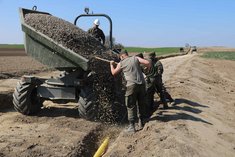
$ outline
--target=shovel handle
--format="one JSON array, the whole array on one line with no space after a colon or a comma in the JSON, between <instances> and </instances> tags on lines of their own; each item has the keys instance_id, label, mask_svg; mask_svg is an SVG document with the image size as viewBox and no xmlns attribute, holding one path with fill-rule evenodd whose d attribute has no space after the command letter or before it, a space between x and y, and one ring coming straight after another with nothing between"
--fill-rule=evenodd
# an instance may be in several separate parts
<instances>
[{"instance_id":1,"label":"shovel handle","mask_svg":"<svg viewBox=\"0 0 235 157\"><path fill-rule=\"evenodd\" d=\"M111 61L106 59L95 56L96 59L106 62L110 63ZM118 64L116 61L115 64Z\"/></svg>"}]
</instances>

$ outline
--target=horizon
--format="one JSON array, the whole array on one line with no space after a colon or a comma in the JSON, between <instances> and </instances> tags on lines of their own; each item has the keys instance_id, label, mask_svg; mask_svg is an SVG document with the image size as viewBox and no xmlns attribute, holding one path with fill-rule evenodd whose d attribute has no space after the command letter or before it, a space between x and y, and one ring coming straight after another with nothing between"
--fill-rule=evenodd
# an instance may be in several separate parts
<instances>
[{"instance_id":1,"label":"horizon","mask_svg":"<svg viewBox=\"0 0 235 157\"><path fill-rule=\"evenodd\" d=\"M125 47L132 48L130 47L137 48L167 48L171 47L171 48L175 47L176 48L185 47L185 45L181 46L172 46L168 45L170 46L159 46L161 47L157 46L150 47L136 46L123 46ZM13 45L22 46L20 45L24 46L24 43L0 43L0 46L7 45L12 46L10 45L15 46ZM197 46L199 48L214 47L218 47L231 48L235 48L235 47L221 46ZM195 46L196 45L189 45L191 46Z\"/></svg>"},{"instance_id":2,"label":"horizon","mask_svg":"<svg viewBox=\"0 0 235 157\"><path fill-rule=\"evenodd\" d=\"M72 23L77 15L84 14L84 8L88 6L93 13L103 13L108 15L112 18L113 24L113 36L116 42L128 47L142 47L146 48L167 47L184 47L187 42L190 46L204 47L235 47L235 14L234 10L235 6L235 1L231 0L219 1L221 0L199 0L195 2L194 0L177 0L179 1L166 0L161 2L152 0L147 1L135 0L126 1L122 0L118 1L107 1L109 0L97 1L88 0L86 1L79 1L71 0L70 3L63 0L58 4L58 1L49 1L44 0L36 1L31 0L25 1L21 1L13 0L13 3L6 0L0 0L0 4L2 8L0 12L2 14L0 34L0 44L23 44L23 32L21 31L20 20L18 11L19 7L30 9L36 4L38 11L48 12L54 16L61 18ZM93 18L89 18L87 19L80 19L78 27L86 31L86 30L92 26ZM101 24L101 28L107 36L109 31L109 25L106 19L100 18ZM8 14L4 16L7 12Z\"/></svg>"}]
</instances>

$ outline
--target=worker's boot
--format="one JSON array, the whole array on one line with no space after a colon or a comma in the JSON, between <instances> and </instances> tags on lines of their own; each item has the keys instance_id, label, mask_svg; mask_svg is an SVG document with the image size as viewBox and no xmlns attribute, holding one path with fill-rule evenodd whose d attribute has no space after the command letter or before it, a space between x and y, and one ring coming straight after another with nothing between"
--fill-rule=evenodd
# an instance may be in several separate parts
<instances>
[{"instance_id":1,"label":"worker's boot","mask_svg":"<svg viewBox=\"0 0 235 157\"><path fill-rule=\"evenodd\" d=\"M163 109L168 109L168 105L166 99L164 91L163 90L160 94L160 98L163 104Z\"/></svg>"},{"instance_id":2,"label":"worker's boot","mask_svg":"<svg viewBox=\"0 0 235 157\"><path fill-rule=\"evenodd\" d=\"M166 102L164 103L163 104L163 109L168 109L169 108Z\"/></svg>"},{"instance_id":3,"label":"worker's boot","mask_svg":"<svg viewBox=\"0 0 235 157\"><path fill-rule=\"evenodd\" d=\"M171 99L170 102L171 107L172 106L176 105L176 103L174 99Z\"/></svg>"},{"instance_id":4,"label":"worker's boot","mask_svg":"<svg viewBox=\"0 0 235 157\"><path fill-rule=\"evenodd\" d=\"M139 119L138 125L140 130L142 130L144 126L143 120L141 119Z\"/></svg>"},{"instance_id":5,"label":"worker's boot","mask_svg":"<svg viewBox=\"0 0 235 157\"><path fill-rule=\"evenodd\" d=\"M134 122L130 122L129 126L128 127L125 131L126 132L131 133L135 133L136 131L135 127Z\"/></svg>"}]
</instances>

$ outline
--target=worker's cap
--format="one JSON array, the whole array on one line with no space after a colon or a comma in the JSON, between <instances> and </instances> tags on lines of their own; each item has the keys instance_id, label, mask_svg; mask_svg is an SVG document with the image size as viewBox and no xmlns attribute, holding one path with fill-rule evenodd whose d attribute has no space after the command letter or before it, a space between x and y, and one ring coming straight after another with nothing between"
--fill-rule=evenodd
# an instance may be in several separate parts
<instances>
[{"instance_id":1,"label":"worker's cap","mask_svg":"<svg viewBox=\"0 0 235 157\"><path fill-rule=\"evenodd\" d=\"M127 50L123 49L119 52L119 55L125 54L128 55L128 54Z\"/></svg>"},{"instance_id":2,"label":"worker's cap","mask_svg":"<svg viewBox=\"0 0 235 157\"><path fill-rule=\"evenodd\" d=\"M100 23L99 19L95 19L94 22L95 25L100 25Z\"/></svg>"},{"instance_id":3,"label":"worker's cap","mask_svg":"<svg viewBox=\"0 0 235 157\"><path fill-rule=\"evenodd\" d=\"M148 55L148 56L153 58L156 57L156 53L154 52L150 52Z\"/></svg>"},{"instance_id":4,"label":"worker's cap","mask_svg":"<svg viewBox=\"0 0 235 157\"><path fill-rule=\"evenodd\" d=\"M140 53L136 55L137 57L144 58L143 53Z\"/></svg>"}]
</instances>

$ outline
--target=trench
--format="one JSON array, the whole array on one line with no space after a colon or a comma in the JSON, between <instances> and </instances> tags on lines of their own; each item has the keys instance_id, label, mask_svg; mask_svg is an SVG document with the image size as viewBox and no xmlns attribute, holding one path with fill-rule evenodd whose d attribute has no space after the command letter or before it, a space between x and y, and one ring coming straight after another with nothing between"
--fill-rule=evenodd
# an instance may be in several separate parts
<instances>
[{"instance_id":1,"label":"trench","mask_svg":"<svg viewBox=\"0 0 235 157\"><path fill-rule=\"evenodd\" d=\"M107 145L111 145L116 139L120 133L122 129L123 129L121 125L102 124L101 123L98 127L90 131L83 139L83 140L78 142L74 149L68 156L74 157L78 157L85 156L90 157L94 156L94 155L106 137L110 137L109 144Z\"/></svg>"},{"instance_id":2,"label":"trench","mask_svg":"<svg viewBox=\"0 0 235 157\"><path fill-rule=\"evenodd\" d=\"M98 138L100 134L102 131L102 127L98 127L92 130L84 137L82 141L78 141L78 142L72 151L68 156L75 157L86 156L90 157L88 156L93 156L98 148Z\"/></svg>"}]
</instances>

